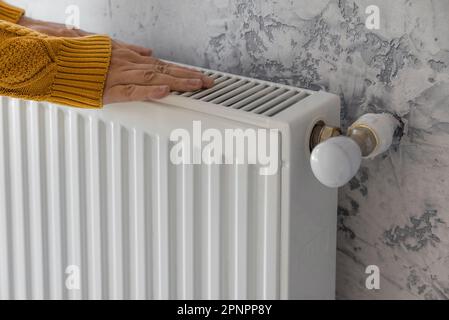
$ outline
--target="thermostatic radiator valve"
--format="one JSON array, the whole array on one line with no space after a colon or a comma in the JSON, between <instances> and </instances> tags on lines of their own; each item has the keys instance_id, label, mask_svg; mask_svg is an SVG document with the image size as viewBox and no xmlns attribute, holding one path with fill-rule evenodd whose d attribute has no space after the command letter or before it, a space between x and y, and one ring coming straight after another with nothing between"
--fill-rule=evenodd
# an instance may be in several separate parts
<instances>
[{"instance_id":1,"label":"thermostatic radiator valve","mask_svg":"<svg viewBox=\"0 0 449 320\"><path fill-rule=\"evenodd\" d=\"M384 113L382 114L366 114L361 117L349 128L346 136L342 136L339 128L327 126L322 122L318 123L313 130L311 138L311 149L312 151L310 160L312 170L317 179L326 186L334 188L343 186L352 179L359 170L362 158L372 159L388 150L391 146L396 129L400 126L400 122L391 114Z\"/></svg>"}]
</instances>

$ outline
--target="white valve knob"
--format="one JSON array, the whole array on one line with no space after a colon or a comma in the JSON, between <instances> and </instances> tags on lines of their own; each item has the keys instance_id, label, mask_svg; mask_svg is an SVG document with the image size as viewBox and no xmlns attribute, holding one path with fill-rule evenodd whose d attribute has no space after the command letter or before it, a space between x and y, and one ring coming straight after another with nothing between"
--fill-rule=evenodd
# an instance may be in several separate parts
<instances>
[{"instance_id":1,"label":"white valve knob","mask_svg":"<svg viewBox=\"0 0 449 320\"><path fill-rule=\"evenodd\" d=\"M360 167L362 156L361 150L359 146L355 141L347 137L342 136L331 138L319 144L313 151L310 159L312 170L317 179L324 185L334 188L343 186L353 178L359 169Z\"/></svg>"},{"instance_id":2,"label":"white valve knob","mask_svg":"<svg viewBox=\"0 0 449 320\"><path fill-rule=\"evenodd\" d=\"M313 148L310 160L312 170L317 179L323 184L329 187L341 187L353 178L359 169L362 157L367 159L371 159L388 150L392 143L394 132L401 124L395 117L390 114L385 113L381 114L366 114L357 120L348 130L348 136L329 137L330 133L335 133L336 128L326 126L322 123L318 124L314 129L311 140L312 146L316 145L316 141L323 141Z\"/></svg>"}]
</instances>

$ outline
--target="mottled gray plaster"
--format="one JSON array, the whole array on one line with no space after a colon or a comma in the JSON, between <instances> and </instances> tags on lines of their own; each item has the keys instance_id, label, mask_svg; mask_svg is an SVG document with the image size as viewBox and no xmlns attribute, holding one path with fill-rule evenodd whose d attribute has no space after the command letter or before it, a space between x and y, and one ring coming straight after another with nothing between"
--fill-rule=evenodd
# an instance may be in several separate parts
<instances>
[{"instance_id":1,"label":"mottled gray plaster","mask_svg":"<svg viewBox=\"0 0 449 320\"><path fill-rule=\"evenodd\" d=\"M323 0L319 1L295 0L166 0L162 1L134 0L68 1L18 0L14 3L27 6L33 16L64 22L64 11L67 4L79 4L82 11L81 23L83 28L99 32L107 32L120 39L152 47L158 56L204 67L310 88L323 88L341 96L343 108L342 117L345 126L367 111L389 111L401 116L407 127L400 145L376 160L364 162L359 174L340 191L338 217L338 245L337 296L342 299L406 299L447 299L449 295L449 87L449 2L445 0ZM365 267L372 264L379 265L381 273L381 289L373 292L365 288ZM373 3L381 9L381 29L373 31L365 28L365 8Z\"/></svg>"}]
</instances>

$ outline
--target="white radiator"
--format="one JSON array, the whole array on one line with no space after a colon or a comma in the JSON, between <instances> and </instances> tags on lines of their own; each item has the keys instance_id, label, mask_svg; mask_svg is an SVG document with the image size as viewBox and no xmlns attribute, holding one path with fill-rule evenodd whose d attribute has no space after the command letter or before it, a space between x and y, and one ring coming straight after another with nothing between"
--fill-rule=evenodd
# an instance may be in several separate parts
<instances>
[{"instance_id":1,"label":"white radiator","mask_svg":"<svg viewBox=\"0 0 449 320\"><path fill-rule=\"evenodd\" d=\"M322 92L314 92L207 70L217 80L214 88L196 93L174 94L159 102L112 105L100 110L86 110L6 98L1 98L0 117L0 299L333 299L335 284L336 226L337 191L323 186L314 178L309 165L309 139L314 124L320 120L339 126L339 97ZM260 164L174 164L170 157L175 143L169 140L174 130L184 128L191 134L198 121L205 129L214 128L224 133L226 129L279 129L279 163L275 174L263 176ZM194 155L203 146L193 143Z\"/></svg>"}]
</instances>

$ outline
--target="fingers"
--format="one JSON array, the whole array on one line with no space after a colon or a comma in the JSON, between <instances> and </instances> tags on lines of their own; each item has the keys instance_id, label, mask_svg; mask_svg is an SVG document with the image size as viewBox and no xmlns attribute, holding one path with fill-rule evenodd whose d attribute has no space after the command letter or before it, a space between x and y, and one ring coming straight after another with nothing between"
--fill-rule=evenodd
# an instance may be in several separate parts
<instances>
[{"instance_id":1,"label":"fingers","mask_svg":"<svg viewBox=\"0 0 449 320\"><path fill-rule=\"evenodd\" d=\"M153 52L151 49L140 46L129 44L126 43L121 41L115 40L114 42L120 47L128 49L133 51L138 54L142 56L152 56Z\"/></svg>"},{"instance_id":2,"label":"fingers","mask_svg":"<svg viewBox=\"0 0 449 320\"><path fill-rule=\"evenodd\" d=\"M199 78L179 78L169 75L170 74L155 73L151 71L143 70L135 70L130 72L130 75L133 74L133 77L139 81L143 81L148 84L155 85L164 85L169 86L172 91L195 91L203 88L203 81Z\"/></svg>"},{"instance_id":3,"label":"fingers","mask_svg":"<svg viewBox=\"0 0 449 320\"><path fill-rule=\"evenodd\" d=\"M160 99L166 97L170 92L170 88L167 86L144 86L138 85L129 84L125 85L120 85L114 86L106 91L104 96L103 103L108 104L123 102L127 102L146 101L153 99Z\"/></svg>"},{"instance_id":4,"label":"fingers","mask_svg":"<svg viewBox=\"0 0 449 320\"><path fill-rule=\"evenodd\" d=\"M27 27L33 30L50 36L61 37L75 37L79 36L78 32L76 30L63 28L56 28L51 26L43 25L31 25Z\"/></svg>"},{"instance_id":5,"label":"fingers","mask_svg":"<svg viewBox=\"0 0 449 320\"><path fill-rule=\"evenodd\" d=\"M189 69L176 67L172 67L174 68L169 68L169 74L175 77L182 78L194 78L201 79L203 83L203 87L206 88L210 88L214 86L214 79L205 75L201 72L197 71L193 71Z\"/></svg>"},{"instance_id":6,"label":"fingers","mask_svg":"<svg viewBox=\"0 0 449 320\"><path fill-rule=\"evenodd\" d=\"M200 71L184 67L171 63L167 63L153 57L140 55L135 52L128 50L119 50L121 49L115 51L113 58L121 61L124 66L124 70L130 70L139 69L162 73L166 73L175 77L190 79L190 78L202 80L205 88L211 88L214 84L214 80L200 72Z\"/></svg>"},{"instance_id":7,"label":"fingers","mask_svg":"<svg viewBox=\"0 0 449 320\"><path fill-rule=\"evenodd\" d=\"M131 63L138 64L164 65L171 66L177 66L177 65L170 63L165 62L152 56L143 55L139 54L133 50L123 48L120 48L115 52L118 57L126 60ZM196 70L190 69L187 70L195 71ZM187 68L182 67L186 70Z\"/></svg>"},{"instance_id":8,"label":"fingers","mask_svg":"<svg viewBox=\"0 0 449 320\"><path fill-rule=\"evenodd\" d=\"M211 88L214 84L214 80L198 71L169 66L141 65L134 65L131 70L127 68L122 73L118 74L113 78L111 80L113 85L129 83L137 84L156 85L169 85L172 90L181 91L186 91L197 90L203 88ZM188 80L196 80L194 81L186 81Z\"/></svg>"},{"instance_id":9,"label":"fingers","mask_svg":"<svg viewBox=\"0 0 449 320\"><path fill-rule=\"evenodd\" d=\"M112 57L112 61L118 65L122 65L126 67L125 70L130 69L136 69L136 65L146 65L148 68L148 65L157 66L169 66L170 64L164 62L158 59L151 56L144 56L132 50L121 47L119 48L113 48Z\"/></svg>"},{"instance_id":10,"label":"fingers","mask_svg":"<svg viewBox=\"0 0 449 320\"><path fill-rule=\"evenodd\" d=\"M204 85L202 80L193 78L190 79L173 77L173 76L165 74L156 73L150 81L151 84L156 85L165 85L169 86L172 91L195 91L203 88ZM143 71L144 74L148 72Z\"/></svg>"},{"instance_id":11,"label":"fingers","mask_svg":"<svg viewBox=\"0 0 449 320\"><path fill-rule=\"evenodd\" d=\"M114 41L112 57L104 90L103 104L107 104L121 102L144 101L152 99L159 99L165 97L172 91L195 91L205 88L211 88L214 84L214 80L197 70L187 68L173 64L164 62L151 56L143 54L152 54L146 49L134 45L134 50L120 46L121 45Z\"/></svg>"},{"instance_id":12,"label":"fingers","mask_svg":"<svg viewBox=\"0 0 449 320\"><path fill-rule=\"evenodd\" d=\"M120 74L118 74L116 78L111 79L112 85L123 84L153 85L164 85L169 86L172 91L195 91L206 87L202 79L201 75L193 75L187 78L183 78L164 73L160 73L156 70L152 69L148 69L146 70L131 70L125 71Z\"/></svg>"},{"instance_id":13,"label":"fingers","mask_svg":"<svg viewBox=\"0 0 449 320\"><path fill-rule=\"evenodd\" d=\"M164 73L172 76L177 78L194 79L200 79L203 83L203 87L208 88L212 87L214 84L214 80L211 78L205 75L201 72L193 69L186 68L172 64L166 64L162 69ZM135 69L150 70L153 68L146 65L136 65Z\"/></svg>"},{"instance_id":14,"label":"fingers","mask_svg":"<svg viewBox=\"0 0 449 320\"><path fill-rule=\"evenodd\" d=\"M127 44L126 47L131 50L143 56L152 56L153 52L151 49L138 46L134 45L131 45Z\"/></svg>"}]
</instances>

